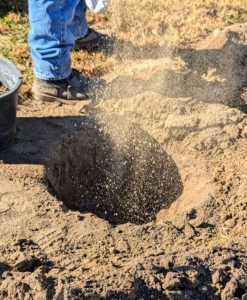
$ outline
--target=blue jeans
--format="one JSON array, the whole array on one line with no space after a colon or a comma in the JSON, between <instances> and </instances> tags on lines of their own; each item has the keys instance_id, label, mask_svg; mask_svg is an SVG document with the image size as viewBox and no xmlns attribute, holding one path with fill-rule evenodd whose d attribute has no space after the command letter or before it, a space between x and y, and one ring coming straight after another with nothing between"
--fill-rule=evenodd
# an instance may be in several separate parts
<instances>
[{"instance_id":1,"label":"blue jeans","mask_svg":"<svg viewBox=\"0 0 247 300\"><path fill-rule=\"evenodd\" d=\"M71 64L70 51L73 47L76 39L80 38L86 35L88 30L88 25L86 19L86 9L85 0L29 0L29 19L31 27L29 34L29 44L34 65L34 75L38 78L46 80L56 80L63 79L69 76L71 72Z\"/></svg>"}]
</instances>

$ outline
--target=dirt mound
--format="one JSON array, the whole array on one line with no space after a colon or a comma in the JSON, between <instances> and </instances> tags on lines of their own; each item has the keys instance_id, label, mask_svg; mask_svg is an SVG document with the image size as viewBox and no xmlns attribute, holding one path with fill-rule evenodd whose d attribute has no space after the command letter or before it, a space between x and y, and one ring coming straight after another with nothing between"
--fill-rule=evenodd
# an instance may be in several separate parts
<instances>
[{"instance_id":1,"label":"dirt mound","mask_svg":"<svg viewBox=\"0 0 247 300\"><path fill-rule=\"evenodd\" d=\"M129 49L112 73L106 76L96 99L89 107L89 114L78 113L74 108L53 103L44 104L31 101L19 107L16 140L10 148L1 154L0 174L1 228L0 299L9 299L204 299L243 299L247 298L246 251L247 164L245 163L247 138L246 94L245 90L246 82L247 24L241 24L215 33L205 41L191 49Z\"/></svg>"}]
</instances>

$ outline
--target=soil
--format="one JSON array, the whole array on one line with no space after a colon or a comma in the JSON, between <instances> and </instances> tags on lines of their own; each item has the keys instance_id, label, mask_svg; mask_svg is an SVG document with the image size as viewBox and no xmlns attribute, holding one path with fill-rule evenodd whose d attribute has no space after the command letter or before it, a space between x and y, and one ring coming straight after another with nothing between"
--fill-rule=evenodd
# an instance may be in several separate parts
<instances>
[{"instance_id":1,"label":"soil","mask_svg":"<svg viewBox=\"0 0 247 300\"><path fill-rule=\"evenodd\" d=\"M236 299L247 299L247 214L247 165L246 161L247 131L247 59L247 24L231 26L212 35L192 48L176 49L123 47L124 55L113 54L119 59L113 70L102 79L102 87L91 101L79 103L75 107L51 103L43 103L32 100L24 102L18 106L17 130L15 141L9 149L1 153L0 176L1 259L0 268L0 299L75 299Z\"/></svg>"},{"instance_id":2,"label":"soil","mask_svg":"<svg viewBox=\"0 0 247 300\"><path fill-rule=\"evenodd\" d=\"M0 95L1 95L7 92L8 90L7 86L6 88L0 81Z\"/></svg>"}]
</instances>

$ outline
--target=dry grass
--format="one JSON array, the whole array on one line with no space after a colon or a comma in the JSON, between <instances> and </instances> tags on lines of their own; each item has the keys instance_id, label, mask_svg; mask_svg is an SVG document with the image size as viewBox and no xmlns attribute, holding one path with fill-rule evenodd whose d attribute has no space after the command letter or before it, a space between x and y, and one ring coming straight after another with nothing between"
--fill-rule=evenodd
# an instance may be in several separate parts
<instances>
[{"instance_id":1,"label":"dry grass","mask_svg":"<svg viewBox=\"0 0 247 300\"><path fill-rule=\"evenodd\" d=\"M29 28L28 19L26 14L20 14L10 13L0 19L0 55L5 57L16 63L21 70L23 74L23 84L20 89L20 93L21 97L25 99L30 97L31 93L32 77L32 64L30 56L30 52L29 47L27 41L27 36Z\"/></svg>"},{"instance_id":2,"label":"dry grass","mask_svg":"<svg viewBox=\"0 0 247 300\"><path fill-rule=\"evenodd\" d=\"M109 70L112 66L114 59L112 59L108 57L101 52L97 53L89 53L81 51L76 51L72 53L72 61L73 67L81 71L85 76L94 77L99 77L105 75Z\"/></svg>"},{"instance_id":3,"label":"dry grass","mask_svg":"<svg viewBox=\"0 0 247 300\"><path fill-rule=\"evenodd\" d=\"M159 43L160 45L169 44L174 45L192 43L204 37L216 29L219 29L231 24L243 22L247 21L247 1L237 1L223 0L219 1L207 0L204 1L200 0L194 1L186 0L182 1L178 0L144 0L140 1L128 0L125 1L117 0L112 2L110 9L109 22L113 29L118 32L121 37L130 41L135 44L142 45L148 43Z\"/></svg>"},{"instance_id":4,"label":"dry grass","mask_svg":"<svg viewBox=\"0 0 247 300\"><path fill-rule=\"evenodd\" d=\"M140 1L132 0L115 0L111 2L108 14L104 16L88 14L88 20L90 25L96 29L100 28L113 30L118 38L129 42L136 46L150 44L165 45L188 46L204 38L213 31L235 23L241 23L247 21L247 1L227 0L200 0L194 1L186 0L182 1L178 0L144 0ZM12 60L21 68L24 78L24 83L20 91L22 97L26 98L30 96L32 80L32 62L30 58L30 52L27 43L27 36L29 28L27 15L10 13L0 19L0 55L4 56ZM114 58L108 57L103 53L89 53L81 51L72 53L73 62L73 66L79 68L86 76L100 76L104 74L111 68L114 63Z\"/></svg>"}]
</instances>

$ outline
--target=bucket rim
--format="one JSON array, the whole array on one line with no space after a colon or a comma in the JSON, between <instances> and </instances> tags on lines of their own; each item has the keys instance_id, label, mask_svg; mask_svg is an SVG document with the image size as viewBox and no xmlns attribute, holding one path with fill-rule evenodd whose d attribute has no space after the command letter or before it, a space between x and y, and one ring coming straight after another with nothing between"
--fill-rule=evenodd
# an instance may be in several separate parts
<instances>
[{"instance_id":1,"label":"bucket rim","mask_svg":"<svg viewBox=\"0 0 247 300\"><path fill-rule=\"evenodd\" d=\"M0 95L0 100L13 94L17 92L20 87L22 83L22 78L23 80L22 74L20 70L13 62L6 58L0 56L0 67L2 63L3 64L10 65L16 70L17 74L17 81L13 88L12 88L7 92Z\"/></svg>"}]
</instances>

